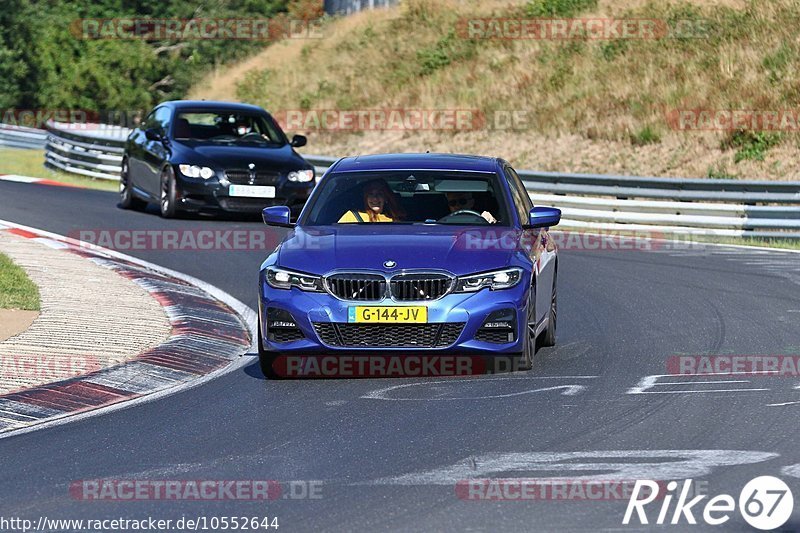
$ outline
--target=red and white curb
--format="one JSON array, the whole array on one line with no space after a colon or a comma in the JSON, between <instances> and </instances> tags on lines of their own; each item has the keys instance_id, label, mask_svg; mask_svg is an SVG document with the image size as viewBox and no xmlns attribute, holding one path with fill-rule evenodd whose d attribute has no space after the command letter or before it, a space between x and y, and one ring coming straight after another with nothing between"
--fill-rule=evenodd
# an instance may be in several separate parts
<instances>
[{"instance_id":1,"label":"red and white curb","mask_svg":"<svg viewBox=\"0 0 800 533\"><path fill-rule=\"evenodd\" d=\"M13 182L35 184L66 187L77 188L87 188L80 185L71 184L43 178L38 178L12 174L6 175L0 174L0 181L8 181Z\"/></svg>"},{"instance_id":2,"label":"red and white curb","mask_svg":"<svg viewBox=\"0 0 800 533\"><path fill-rule=\"evenodd\" d=\"M197 279L126 255L44 231L0 220L0 231L5 231L78 254L133 281L159 301L170 320L172 331L169 340L124 363L72 378L11 393L0 395L0 438L98 414L144 401L149 401L195 386L248 364L251 358L239 357L253 350L257 314L244 304L219 289Z\"/></svg>"}]
</instances>

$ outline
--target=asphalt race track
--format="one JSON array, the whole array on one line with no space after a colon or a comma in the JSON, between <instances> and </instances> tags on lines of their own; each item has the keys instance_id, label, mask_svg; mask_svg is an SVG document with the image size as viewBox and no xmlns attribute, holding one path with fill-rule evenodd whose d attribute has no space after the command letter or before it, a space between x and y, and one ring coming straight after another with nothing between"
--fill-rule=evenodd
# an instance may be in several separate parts
<instances>
[{"instance_id":1,"label":"asphalt race track","mask_svg":"<svg viewBox=\"0 0 800 533\"><path fill-rule=\"evenodd\" d=\"M638 529L621 524L627 500L531 501L474 501L458 498L456 482L467 477L573 477L583 475L624 479L685 479L701 480L711 495L732 494L736 500L746 481L761 475L780 476L800 496L800 423L800 377L753 376L701 379L667 375L670 356L711 354L742 355L800 354L800 254L713 247L698 250L604 251L560 250L558 347L539 351L533 372L458 378L267 381L256 362L199 387L153 402L0 441L0 515L30 518L172 518L206 516L277 516L282 530L557 530ZM119 210L115 193L0 181L0 218L61 234L90 229L260 229L259 221L195 219L164 221L155 214ZM73 499L68 489L74 481L98 478L164 480L238 480L321 481L320 498L268 501L84 501ZM122 251L205 280L256 308L258 267L266 251ZM734 514L723 530L749 530L741 515ZM784 530L800 529L800 512L796 511ZM671 530L705 530L682 523ZM652 524L659 507L647 508Z\"/></svg>"}]
</instances>

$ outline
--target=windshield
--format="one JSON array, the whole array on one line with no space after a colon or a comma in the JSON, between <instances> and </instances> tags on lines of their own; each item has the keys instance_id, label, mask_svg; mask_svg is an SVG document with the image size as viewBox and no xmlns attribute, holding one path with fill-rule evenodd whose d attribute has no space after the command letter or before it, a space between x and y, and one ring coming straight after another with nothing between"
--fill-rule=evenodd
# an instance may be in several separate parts
<instances>
[{"instance_id":1,"label":"windshield","mask_svg":"<svg viewBox=\"0 0 800 533\"><path fill-rule=\"evenodd\" d=\"M333 173L321 183L308 211L300 221L300 225L363 224L378 223L397 224L509 225L511 220L498 176L493 173L446 171L403 171L353 172Z\"/></svg>"},{"instance_id":2,"label":"windshield","mask_svg":"<svg viewBox=\"0 0 800 533\"><path fill-rule=\"evenodd\" d=\"M279 128L272 121L261 115L242 112L218 111L194 111L178 113L173 130L173 138L180 140L191 140L215 143L252 143L282 145L286 143L285 137Z\"/></svg>"}]
</instances>

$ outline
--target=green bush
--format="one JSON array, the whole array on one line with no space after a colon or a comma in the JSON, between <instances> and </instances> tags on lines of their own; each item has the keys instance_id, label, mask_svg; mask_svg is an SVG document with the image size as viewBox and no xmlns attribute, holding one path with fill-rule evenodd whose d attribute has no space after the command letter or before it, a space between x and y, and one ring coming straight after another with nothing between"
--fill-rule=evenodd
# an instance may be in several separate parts
<instances>
[{"instance_id":1,"label":"green bush","mask_svg":"<svg viewBox=\"0 0 800 533\"><path fill-rule=\"evenodd\" d=\"M766 152L771 148L777 145L781 142L781 137L778 133L762 132L755 132L748 130L736 130L729 135L721 144L722 149L738 148L734 158L735 163L745 160L760 161L764 161Z\"/></svg>"},{"instance_id":2,"label":"green bush","mask_svg":"<svg viewBox=\"0 0 800 533\"><path fill-rule=\"evenodd\" d=\"M475 41L464 39L457 37L453 29L448 34L431 46L423 48L417 51L417 59L421 75L428 75L454 62L470 58L474 56L476 47Z\"/></svg>"},{"instance_id":3,"label":"green bush","mask_svg":"<svg viewBox=\"0 0 800 533\"><path fill-rule=\"evenodd\" d=\"M147 109L160 101L184 97L190 87L217 64L240 58L264 45L264 41L187 39L179 42L112 38L95 40L82 38L80 19L153 18L268 18L287 10L287 0L202 0L190 3L174 0L140 0L136 2L121 2L117 0L99 0L89 3L79 0L3 0L3 6L0 10L0 109L77 109L90 111Z\"/></svg>"},{"instance_id":4,"label":"green bush","mask_svg":"<svg viewBox=\"0 0 800 533\"><path fill-rule=\"evenodd\" d=\"M648 124L641 129L630 136L631 143L635 146L642 146L650 144L656 144L660 142L661 138L659 133Z\"/></svg>"}]
</instances>

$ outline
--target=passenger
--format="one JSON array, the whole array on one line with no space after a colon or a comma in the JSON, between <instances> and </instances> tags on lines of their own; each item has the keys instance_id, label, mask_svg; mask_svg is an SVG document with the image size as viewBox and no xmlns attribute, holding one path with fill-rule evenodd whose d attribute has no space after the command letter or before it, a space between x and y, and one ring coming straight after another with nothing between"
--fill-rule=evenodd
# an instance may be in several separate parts
<instances>
[{"instance_id":1,"label":"passenger","mask_svg":"<svg viewBox=\"0 0 800 533\"><path fill-rule=\"evenodd\" d=\"M363 191L364 211L349 210L339 219L338 223L371 222L392 222L400 220L404 217L404 213L396 201L394 194L383 179L377 179L365 183Z\"/></svg>"},{"instance_id":2,"label":"passenger","mask_svg":"<svg viewBox=\"0 0 800 533\"><path fill-rule=\"evenodd\" d=\"M252 132L252 127L248 120L244 118L240 118L237 122L236 129L236 134L241 137L246 135Z\"/></svg>"},{"instance_id":3,"label":"passenger","mask_svg":"<svg viewBox=\"0 0 800 533\"><path fill-rule=\"evenodd\" d=\"M471 192L449 192L446 193L448 204L451 214L459 211L468 210L474 210L475 200ZM496 218L488 211L484 211L479 214L491 224L493 224L497 222Z\"/></svg>"}]
</instances>

